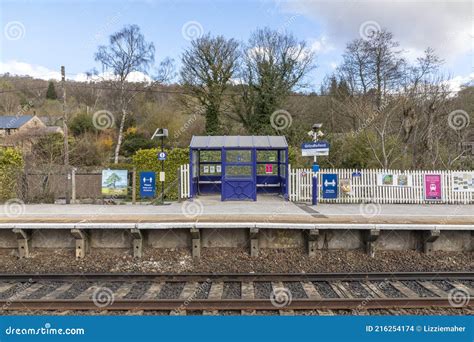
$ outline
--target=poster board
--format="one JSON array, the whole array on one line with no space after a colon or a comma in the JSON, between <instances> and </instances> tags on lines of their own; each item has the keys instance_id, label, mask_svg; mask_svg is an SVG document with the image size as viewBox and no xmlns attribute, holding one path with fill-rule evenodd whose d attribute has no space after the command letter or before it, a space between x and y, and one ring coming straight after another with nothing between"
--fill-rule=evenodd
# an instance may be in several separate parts
<instances>
[{"instance_id":1,"label":"poster board","mask_svg":"<svg viewBox=\"0 0 474 342\"><path fill-rule=\"evenodd\" d=\"M344 196L349 196L352 194L351 179L345 178L347 179L340 179L340 186L341 194Z\"/></svg>"},{"instance_id":2,"label":"poster board","mask_svg":"<svg viewBox=\"0 0 474 342\"><path fill-rule=\"evenodd\" d=\"M115 170L107 169L102 171L102 180L101 191L103 195L108 196L126 196L128 192L128 170Z\"/></svg>"},{"instance_id":3,"label":"poster board","mask_svg":"<svg viewBox=\"0 0 474 342\"><path fill-rule=\"evenodd\" d=\"M453 172L452 174L453 186L453 191L456 192L474 192L474 172Z\"/></svg>"},{"instance_id":4,"label":"poster board","mask_svg":"<svg viewBox=\"0 0 474 342\"><path fill-rule=\"evenodd\" d=\"M424 177L424 196L425 200L441 200L442 198L441 175L439 174L425 174Z\"/></svg>"},{"instance_id":5,"label":"poster board","mask_svg":"<svg viewBox=\"0 0 474 342\"><path fill-rule=\"evenodd\" d=\"M390 186L407 187L411 187L412 185L412 176L410 175L404 174L384 173L381 173L377 174L377 185L380 186Z\"/></svg>"}]
</instances>

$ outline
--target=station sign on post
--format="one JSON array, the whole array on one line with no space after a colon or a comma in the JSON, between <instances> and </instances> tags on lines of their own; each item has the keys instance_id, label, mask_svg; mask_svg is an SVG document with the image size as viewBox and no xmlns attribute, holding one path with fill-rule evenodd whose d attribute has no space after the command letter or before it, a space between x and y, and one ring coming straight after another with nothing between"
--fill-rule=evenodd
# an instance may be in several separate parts
<instances>
[{"instance_id":1,"label":"station sign on post","mask_svg":"<svg viewBox=\"0 0 474 342\"><path fill-rule=\"evenodd\" d=\"M318 141L314 142L309 142L303 143L301 147L302 151L302 156L328 156L329 154L329 142L325 141Z\"/></svg>"},{"instance_id":2,"label":"station sign on post","mask_svg":"<svg viewBox=\"0 0 474 342\"><path fill-rule=\"evenodd\" d=\"M161 161L165 161L167 157L167 153L163 151L162 151L158 153L158 160Z\"/></svg>"},{"instance_id":3,"label":"station sign on post","mask_svg":"<svg viewBox=\"0 0 474 342\"><path fill-rule=\"evenodd\" d=\"M338 175L336 174L323 174L322 177L322 197L326 199L336 199L338 196Z\"/></svg>"},{"instance_id":4,"label":"station sign on post","mask_svg":"<svg viewBox=\"0 0 474 342\"><path fill-rule=\"evenodd\" d=\"M156 186L156 176L155 172L140 172L140 196L143 197L153 197L155 196Z\"/></svg>"}]
</instances>

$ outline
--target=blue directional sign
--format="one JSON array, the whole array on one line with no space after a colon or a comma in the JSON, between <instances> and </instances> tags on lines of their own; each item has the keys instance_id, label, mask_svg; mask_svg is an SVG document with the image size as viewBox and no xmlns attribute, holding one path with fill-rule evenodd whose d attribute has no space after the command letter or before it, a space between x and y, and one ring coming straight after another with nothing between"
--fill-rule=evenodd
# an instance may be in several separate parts
<instances>
[{"instance_id":1,"label":"blue directional sign","mask_svg":"<svg viewBox=\"0 0 474 342\"><path fill-rule=\"evenodd\" d=\"M140 172L140 196L143 197L153 197L155 196L156 184L156 176L155 172Z\"/></svg>"},{"instance_id":2,"label":"blue directional sign","mask_svg":"<svg viewBox=\"0 0 474 342\"><path fill-rule=\"evenodd\" d=\"M323 174L322 177L322 194L323 198L328 199L334 199L338 197L338 175L336 174Z\"/></svg>"},{"instance_id":3,"label":"blue directional sign","mask_svg":"<svg viewBox=\"0 0 474 342\"><path fill-rule=\"evenodd\" d=\"M166 160L167 156L167 153L165 152L159 152L158 155L158 160L162 161Z\"/></svg>"},{"instance_id":4,"label":"blue directional sign","mask_svg":"<svg viewBox=\"0 0 474 342\"><path fill-rule=\"evenodd\" d=\"M309 142L303 143L301 147L302 151L302 156L327 156L329 153L329 142L325 141L319 141L315 142Z\"/></svg>"}]
</instances>

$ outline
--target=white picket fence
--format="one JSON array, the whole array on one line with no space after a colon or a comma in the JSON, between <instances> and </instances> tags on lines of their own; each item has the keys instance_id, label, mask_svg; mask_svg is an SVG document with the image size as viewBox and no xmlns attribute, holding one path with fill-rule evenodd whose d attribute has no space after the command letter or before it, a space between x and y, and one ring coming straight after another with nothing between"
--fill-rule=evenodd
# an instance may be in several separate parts
<instances>
[{"instance_id":1,"label":"white picket fence","mask_svg":"<svg viewBox=\"0 0 474 342\"><path fill-rule=\"evenodd\" d=\"M470 171L426 171L418 170L410 171L375 169L367 169L363 170L349 169L321 169L318 173L318 184L322 185L322 174L338 174L339 184L341 179L350 179L351 187L351 192L348 194L343 193L339 185L338 190L338 195L336 199L326 199L322 198L322 187L318 185L318 201L325 203L359 203L363 202L384 203L413 203L417 204L430 203L438 203L467 204L474 203L474 192L454 192L452 172L472 172ZM289 197L290 201L299 202L311 202L312 198L312 181L313 173L311 169L303 169L299 168L293 169L289 166ZM437 174L441 175L442 199L435 201L425 199L424 192L424 174ZM377 175L382 173L387 174L402 174L411 176L412 182L412 186L383 186L377 185ZM355 172L360 172L360 176L354 177L351 175Z\"/></svg>"},{"instance_id":2,"label":"white picket fence","mask_svg":"<svg viewBox=\"0 0 474 342\"><path fill-rule=\"evenodd\" d=\"M452 172L473 172L471 171L428 171L416 170L410 171L375 169L358 170L354 169L321 169L318 173L318 184L322 185L322 175L330 173L338 175L339 184L342 179L350 179L351 185L351 193L345 194L338 186L338 197L334 199L322 199L322 187L318 186L318 200L322 203L359 203L363 202L384 203L409 203L420 204L429 203L474 204L474 192L454 192ZM312 181L313 173L311 169L295 168L289 167L288 193L290 202L312 202ZM424 174L441 174L442 199L437 201L425 200L424 191ZM412 180L411 186L383 186L377 185L377 175L382 173L387 174L402 174L410 176ZM180 179L180 198L190 198L190 189L189 164L184 164L179 167ZM353 177L353 172L360 172L360 176Z\"/></svg>"},{"instance_id":3,"label":"white picket fence","mask_svg":"<svg viewBox=\"0 0 474 342\"><path fill-rule=\"evenodd\" d=\"M185 165L180 165L179 172L179 185L180 198L189 198L190 196L190 180L189 173L190 169L189 164L183 164Z\"/></svg>"}]
</instances>

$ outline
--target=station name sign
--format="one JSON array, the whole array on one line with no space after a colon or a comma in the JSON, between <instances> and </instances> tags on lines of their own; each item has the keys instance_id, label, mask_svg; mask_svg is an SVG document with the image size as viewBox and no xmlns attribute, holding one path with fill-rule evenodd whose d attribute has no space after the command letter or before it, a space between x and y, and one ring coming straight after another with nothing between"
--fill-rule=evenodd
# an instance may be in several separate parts
<instances>
[{"instance_id":1,"label":"station name sign","mask_svg":"<svg viewBox=\"0 0 474 342\"><path fill-rule=\"evenodd\" d=\"M311 142L303 143L301 146L302 152L302 156L325 156L329 155L329 146L330 148L329 142L325 141L319 141L315 142Z\"/></svg>"}]
</instances>

